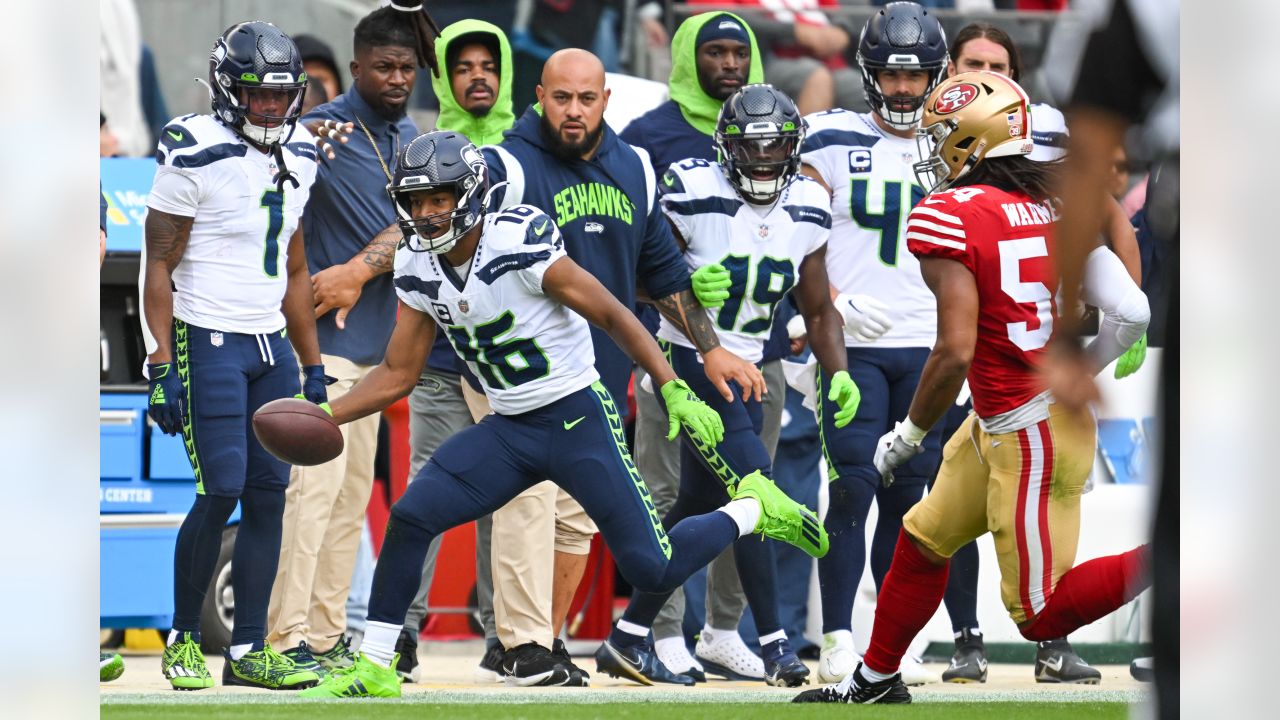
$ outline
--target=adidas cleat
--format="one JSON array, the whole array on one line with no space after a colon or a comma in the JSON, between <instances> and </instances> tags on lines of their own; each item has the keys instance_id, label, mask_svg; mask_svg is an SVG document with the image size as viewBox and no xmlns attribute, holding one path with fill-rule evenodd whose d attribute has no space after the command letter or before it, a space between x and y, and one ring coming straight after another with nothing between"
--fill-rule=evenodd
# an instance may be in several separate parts
<instances>
[{"instance_id":1,"label":"adidas cleat","mask_svg":"<svg viewBox=\"0 0 1280 720\"><path fill-rule=\"evenodd\" d=\"M396 659L394 656L390 667L383 667L361 653L356 655L352 665L335 669L320 683L299 693L299 697L316 698L345 698L384 697L393 698L401 696L401 679L394 668Z\"/></svg>"},{"instance_id":2,"label":"adidas cleat","mask_svg":"<svg viewBox=\"0 0 1280 720\"><path fill-rule=\"evenodd\" d=\"M183 632L177 641L165 648L162 658L162 672L175 690L195 690L213 687L214 681L207 668L199 642L193 638L191 632Z\"/></svg>"},{"instance_id":3,"label":"adidas cleat","mask_svg":"<svg viewBox=\"0 0 1280 720\"><path fill-rule=\"evenodd\" d=\"M948 667L942 674L942 681L952 683L986 683L988 675L988 663L981 631L966 628L959 633L955 641L956 647Z\"/></svg>"},{"instance_id":4,"label":"adidas cleat","mask_svg":"<svg viewBox=\"0 0 1280 720\"><path fill-rule=\"evenodd\" d=\"M100 682L109 682L117 679L124 673L124 661L120 654L113 652L100 652Z\"/></svg>"},{"instance_id":5,"label":"adidas cleat","mask_svg":"<svg viewBox=\"0 0 1280 720\"><path fill-rule=\"evenodd\" d=\"M237 660L233 660L228 653L223 670L223 685L257 687L276 690L292 690L312 687L320 681L320 674L314 671L302 669L290 658L276 651L268 644L259 650L248 652Z\"/></svg>"},{"instance_id":6,"label":"adidas cleat","mask_svg":"<svg viewBox=\"0 0 1280 720\"><path fill-rule=\"evenodd\" d=\"M656 683L665 683L691 686L695 684L694 679L686 675L673 673L659 660L655 651L645 642L630 647L622 648L613 645L607 638L595 653L598 672L606 674L611 677L629 679L644 685L652 685Z\"/></svg>"},{"instance_id":7,"label":"adidas cleat","mask_svg":"<svg viewBox=\"0 0 1280 720\"><path fill-rule=\"evenodd\" d=\"M327 672L317 658L313 653L307 643L304 641L297 646L279 653L293 661L300 670L308 670L314 672L322 678Z\"/></svg>"},{"instance_id":8,"label":"adidas cleat","mask_svg":"<svg viewBox=\"0 0 1280 720\"><path fill-rule=\"evenodd\" d=\"M761 518L754 532L798 547L814 558L824 557L830 547L826 530L813 511L790 498L769 479L759 472L755 471L740 479L734 492L734 499L745 497L755 498L761 505Z\"/></svg>"},{"instance_id":9,"label":"adidas cleat","mask_svg":"<svg viewBox=\"0 0 1280 720\"><path fill-rule=\"evenodd\" d=\"M1092 684L1100 684L1101 672L1091 666L1076 653L1068 641L1065 638L1038 643L1035 673L1036 683Z\"/></svg>"},{"instance_id":10,"label":"adidas cleat","mask_svg":"<svg viewBox=\"0 0 1280 720\"><path fill-rule=\"evenodd\" d=\"M486 650L473 674L473 681L478 684L502 683L504 679L502 664L505 652L500 643L494 641Z\"/></svg>"},{"instance_id":11,"label":"adidas cleat","mask_svg":"<svg viewBox=\"0 0 1280 720\"><path fill-rule=\"evenodd\" d=\"M866 704L905 704L911 702L911 695L898 674L884 681L872 682L861 675L862 666L860 662L857 669L839 683L803 692L793 699L793 703L843 703Z\"/></svg>"}]
</instances>

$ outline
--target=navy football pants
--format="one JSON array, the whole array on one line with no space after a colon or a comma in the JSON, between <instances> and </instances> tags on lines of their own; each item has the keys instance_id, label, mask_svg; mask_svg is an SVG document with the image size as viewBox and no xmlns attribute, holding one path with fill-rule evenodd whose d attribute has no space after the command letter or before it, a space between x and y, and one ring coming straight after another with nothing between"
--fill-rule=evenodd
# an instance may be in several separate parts
<instances>
[{"instance_id":1,"label":"navy football pants","mask_svg":"<svg viewBox=\"0 0 1280 720\"><path fill-rule=\"evenodd\" d=\"M548 478L570 493L597 524L623 575L633 586L651 591L670 591L711 560L739 536L736 524L726 513L716 512L690 518L666 531L627 450L622 420L605 386L598 382L540 408L520 415L493 415L449 438L433 456L392 509L385 543L375 571L368 620L401 625L418 585L427 548L433 538L451 528L490 513L536 483Z\"/></svg>"}]
</instances>

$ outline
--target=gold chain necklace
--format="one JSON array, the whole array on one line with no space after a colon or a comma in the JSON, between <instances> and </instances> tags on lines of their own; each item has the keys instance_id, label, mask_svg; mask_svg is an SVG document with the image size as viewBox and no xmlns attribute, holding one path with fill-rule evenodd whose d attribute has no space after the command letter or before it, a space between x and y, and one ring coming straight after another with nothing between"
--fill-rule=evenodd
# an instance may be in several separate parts
<instances>
[{"instance_id":1,"label":"gold chain necklace","mask_svg":"<svg viewBox=\"0 0 1280 720\"><path fill-rule=\"evenodd\" d=\"M393 177L391 172L370 132L360 118L356 114L356 120L362 130L372 145L378 160L389 182L393 182Z\"/></svg>"}]
</instances>

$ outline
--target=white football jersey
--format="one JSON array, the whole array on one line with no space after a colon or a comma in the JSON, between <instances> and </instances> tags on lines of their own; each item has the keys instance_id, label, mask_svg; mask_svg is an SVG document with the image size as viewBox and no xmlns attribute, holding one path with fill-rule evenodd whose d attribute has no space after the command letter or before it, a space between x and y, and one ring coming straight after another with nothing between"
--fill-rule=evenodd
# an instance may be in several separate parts
<instances>
[{"instance_id":1,"label":"white football jersey","mask_svg":"<svg viewBox=\"0 0 1280 720\"><path fill-rule=\"evenodd\" d=\"M684 256L691 270L716 262L728 269L732 283L729 297L720 308L706 309L724 347L749 362L760 362L769 335L775 308L797 282L802 260L827 242L832 220L828 195L817 182L802 176L793 181L773 204L761 206L743 201L718 164L695 158L672 164L661 181L661 207L688 245ZM684 347L693 347L685 335L663 317L657 337Z\"/></svg>"},{"instance_id":2,"label":"white football jersey","mask_svg":"<svg viewBox=\"0 0 1280 720\"><path fill-rule=\"evenodd\" d=\"M283 149L287 169L297 177L298 188L286 181L282 191L276 188L276 162L272 154L259 151L211 115L191 115L173 120L162 130L156 157L158 168L147 203L149 208L194 219L189 241L173 274L173 317L203 328L250 334L275 332L286 326L281 306L287 285L287 247L302 215L317 173L316 152L311 134L299 124Z\"/></svg>"},{"instance_id":3,"label":"white football jersey","mask_svg":"<svg viewBox=\"0 0 1280 720\"><path fill-rule=\"evenodd\" d=\"M804 163L815 168L831 189L833 224L827 255L829 281L842 293L871 295L886 304L894 327L872 343L862 343L845 334L846 346L911 347L933 347L936 335L936 300L921 276L918 259L908 251L905 237L908 213L926 194L916 181L912 165L920 159L915 139L905 139L883 132L869 115L837 109L805 116L808 127L801 154Z\"/></svg>"},{"instance_id":4,"label":"white football jersey","mask_svg":"<svg viewBox=\"0 0 1280 720\"><path fill-rule=\"evenodd\" d=\"M542 278L549 267L566 255L560 230L544 212L526 204L486 214L478 245L465 276L447 264L442 255L400 248L396 255L394 284L399 298L410 307L430 315L444 331L456 351L482 383L495 413L510 415L535 410L590 385L599 378L588 323L584 318L543 293Z\"/></svg>"}]
</instances>

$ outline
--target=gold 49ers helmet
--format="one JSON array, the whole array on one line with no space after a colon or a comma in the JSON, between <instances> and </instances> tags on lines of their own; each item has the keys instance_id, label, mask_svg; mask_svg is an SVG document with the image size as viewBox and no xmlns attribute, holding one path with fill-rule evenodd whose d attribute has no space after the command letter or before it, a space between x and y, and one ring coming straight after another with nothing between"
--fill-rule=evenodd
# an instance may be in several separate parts
<instances>
[{"instance_id":1,"label":"gold 49ers helmet","mask_svg":"<svg viewBox=\"0 0 1280 720\"><path fill-rule=\"evenodd\" d=\"M1026 155L1033 150L1028 96L1017 83L1001 74L983 71L958 74L941 83L926 100L922 119L916 135L922 161L913 165L918 182L930 192L944 190L987 158Z\"/></svg>"}]
</instances>

